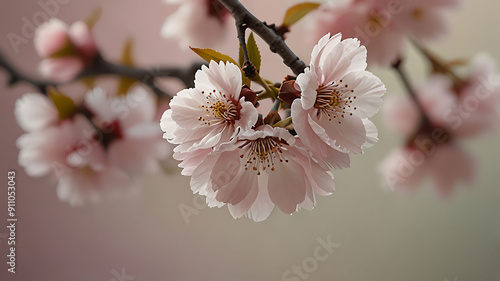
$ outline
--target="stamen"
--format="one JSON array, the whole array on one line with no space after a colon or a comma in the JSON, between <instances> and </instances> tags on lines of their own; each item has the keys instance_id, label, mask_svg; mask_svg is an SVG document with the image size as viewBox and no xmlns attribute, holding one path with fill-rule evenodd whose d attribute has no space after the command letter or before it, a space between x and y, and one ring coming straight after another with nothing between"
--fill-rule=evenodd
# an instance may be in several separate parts
<instances>
[{"instance_id":1,"label":"stamen","mask_svg":"<svg viewBox=\"0 0 500 281\"><path fill-rule=\"evenodd\" d=\"M343 80L339 80L340 83L332 82L318 89L317 92L316 101L314 107L318 109L317 114L318 118L322 114L326 115L330 121L338 117L343 118L345 117L346 109L351 107L350 105L353 99L356 99L356 96L353 96L354 90L349 88L348 84L341 86ZM352 117L352 114L347 115Z\"/></svg>"},{"instance_id":2,"label":"stamen","mask_svg":"<svg viewBox=\"0 0 500 281\"><path fill-rule=\"evenodd\" d=\"M235 121L240 119L240 113L241 105L236 101L230 99L228 100L226 95L219 91L214 89L205 96L207 100L206 105L201 105L200 107L205 109L206 113L206 118L202 117L198 117L198 120L204 122L204 124L208 126L216 124L227 123L234 124ZM206 92L202 91L202 95Z\"/></svg>"},{"instance_id":3,"label":"stamen","mask_svg":"<svg viewBox=\"0 0 500 281\"><path fill-rule=\"evenodd\" d=\"M283 151L282 147L283 143L276 138L270 137L266 137L260 139L248 141L241 147L248 147L247 160L245 166L245 170L251 169L257 172L257 175L259 175L267 169L271 171L275 171L275 165L276 161L283 162L287 163L289 161L283 155ZM242 158L245 156L243 154L239 156Z\"/></svg>"}]
</instances>

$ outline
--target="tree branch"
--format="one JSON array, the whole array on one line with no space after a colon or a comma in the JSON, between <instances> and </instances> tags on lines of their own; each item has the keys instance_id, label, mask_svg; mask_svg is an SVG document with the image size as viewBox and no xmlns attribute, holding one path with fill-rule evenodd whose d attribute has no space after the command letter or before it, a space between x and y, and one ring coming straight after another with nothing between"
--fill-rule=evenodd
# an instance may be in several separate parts
<instances>
[{"instance_id":1,"label":"tree branch","mask_svg":"<svg viewBox=\"0 0 500 281\"><path fill-rule=\"evenodd\" d=\"M276 31L265 24L248 11L238 0L219 0L229 11L235 19L237 24L244 24L262 38L269 46L271 51L281 56L285 65L286 65L292 70L295 75L302 73L306 67L305 63L298 58L291 50L284 41L282 37L276 33Z\"/></svg>"},{"instance_id":2,"label":"tree branch","mask_svg":"<svg viewBox=\"0 0 500 281\"><path fill-rule=\"evenodd\" d=\"M426 113L419 100L405 72L402 68L402 60L398 60L394 65L393 63L393 67L396 71L400 79L407 90L408 93L413 100L417 107L421 113L422 117L422 123L427 123L428 121L428 117L427 119Z\"/></svg>"},{"instance_id":3,"label":"tree branch","mask_svg":"<svg viewBox=\"0 0 500 281\"><path fill-rule=\"evenodd\" d=\"M49 86L56 86L57 84L56 82L39 80L40 79L33 78L24 74L19 71L6 59L2 53L0 53L0 67L4 68L7 72L9 74L9 78L8 85L12 86L21 81L27 82L35 87L44 94L48 94L46 88Z\"/></svg>"},{"instance_id":4,"label":"tree branch","mask_svg":"<svg viewBox=\"0 0 500 281\"><path fill-rule=\"evenodd\" d=\"M152 69L141 69L113 63L107 61L100 56L96 57L95 61L90 67L85 69L78 75L70 81L60 83L53 81L42 80L31 77L22 73L18 70L0 53L0 68L4 68L10 76L8 84L11 86L21 81L27 82L39 90L44 94L47 94L46 88L49 86L56 86L68 83L83 78L100 76L101 75L117 75L131 78L143 83L159 96L168 95L156 86L155 81L157 77L170 77L179 79L189 88L194 87L194 78L195 72L205 63L193 63L189 66L185 68L177 67L160 67Z\"/></svg>"}]
</instances>

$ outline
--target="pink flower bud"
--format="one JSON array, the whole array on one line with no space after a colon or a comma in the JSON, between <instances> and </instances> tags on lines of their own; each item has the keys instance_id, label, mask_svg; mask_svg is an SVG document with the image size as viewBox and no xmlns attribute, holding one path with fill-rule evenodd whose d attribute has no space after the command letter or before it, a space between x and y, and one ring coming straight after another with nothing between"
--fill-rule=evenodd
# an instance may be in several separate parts
<instances>
[{"instance_id":1,"label":"pink flower bud","mask_svg":"<svg viewBox=\"0 0 500 281\"><path fill-rule=\"evenodd\" d=\"M65 23L60 20L56 18L52 18L47 22L39 26L36 30L34 41L35 48L38 54L42 57L48 57L59 51L65 47L69 43L68 31L68 27Z\"/></svg>"},{"instance_id":2,"label":"pink flower bud","mask_svg":"<svg viewBox=\"0 0 500 281\"><path fill-rule=\"evenodd\" d=\"M90 65L98 52L95 42L90 29L84 22L76 22L69 27L59 19L53 18L42 25L37 29L34 42L37 52L45 59L40 64L39 69L43 76L56 81L61 82L70 80L83 70L85 66Z\"/></svg>"},{"instance_id":3,"label":"pink flower bud","mask_svg":"<svg viewBox=\"0 0 500 281\"><path fill-rule=\"evenodd\" d=\"M88 26L83 22L79 21L72 24L69 30L69 36L72 42L82 54L89 58L94 57L97 53L97 47L95 43L94 38Z\"/></svg>"}]
</instances>

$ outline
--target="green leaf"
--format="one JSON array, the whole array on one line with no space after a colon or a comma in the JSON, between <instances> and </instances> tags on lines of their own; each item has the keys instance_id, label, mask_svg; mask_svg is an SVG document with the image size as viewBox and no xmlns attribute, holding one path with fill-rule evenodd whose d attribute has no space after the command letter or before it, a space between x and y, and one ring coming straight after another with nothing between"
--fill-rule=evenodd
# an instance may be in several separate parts
<instances>
[{"instance_id":1,"label":"green leaf","mask_svg":"<svg viewBox=\"0 0 500 281\"><path fill-rule=\"evenodd\" d=\"M86 18L85 22L89 28L90 29L92 29L98 21L102 15L102 9L103 8L99 7L95 9L94 9L87 19Z\"/></svg>"},{"instance_id":2,"label":"green leaf","mask_svg":"<svg viewBox=\"0 0 500 281\"><path fill-rule=\"evenodd\" d=\"M124 45L120 61L123 65L129 66L133 66L134 65L134 61L132 53L133 42L132 39L128 39ZM119 81L119 83L117 95L119 96L123 96L127 94L129 90L136 81L135 79L127 77L121 77Z\"/></svg>"},{"instance_id":3,"label":"green leaf","mask_svg":"<svg viewBox=\"0 0 500 281\"><path fill-rule=\"evenodd\" d=\"M229 56L216 51L212 49L206 49L196 48L190 47L190 49L194 51L197 54L203 59L208 62L212 61L212 60L218 63L221 61L226 62L230 62L236 65L238 65L235 60L230 57Z\"/></svg>"},{"instance_id":4,"label":"green leaf","mask_svg":"<svg viewBox=\"0 0 500 281\"><path fill-rule=\"evenodd\" d=\"M216 51L212 49L205 49L190 47L190 49L194 51L197 54L203 59L208 62L212 61L212 60L218 63L221 61L226 62L224 63L230 62L238 66L238 64L234 59L229 56ZM240 69L242 77L242 83L247 85L250 86L250 80L246 77L245 77L243 72L240 66Z\"/></svg>"},{"instance_id":5,"label":"green leaf","mask_svg":"<svg viewBox=\"0 0 500 281\"><path fill-rule=\"evenodd\" d=\"M48 90L48 94L50 98L54 104L58 112L59 117L61 120L64 119L71 117L74 115L77 109L75 104L73 100L62 93L55 88L53 87L49 87Z\"/></svg>"},{"instance_id":6,"label":"green leaf","mask_svg":"<svg viewBox=\"0 0 500 281\"><path fill-rule=\"evenodd\" d=\"M132 39L129 38L126 42L123 48L121 58L120 60L122 64L129 66L133 66L134 62L133 63L133 58L132 51L133 43Z\"/></svg>"},{"instance_id":7,"label":"green leaf","mask_svg":"<svg viewBox=\"0 0 500 281\"><path fill-rule=\"evenodd\" d=\"M318 3L301 3L296 5L295 5L288 9L285 15L282 25L288 27L289 27L297 22L306 15L310 12L319 7L321 5Z\"/></svg>"},{"instance_id":8,"label":"green leaf","mask_svg":"<svg viewBox=\"0 0 500 281\"><path fill-rule=\"evenodd\" d=\"M261 55L258 47L253 34L251 32L247 41L247 50L250 62L254 65L257 70L257 72L260 72L261 62Z\"/></svg>"}]
</instances>

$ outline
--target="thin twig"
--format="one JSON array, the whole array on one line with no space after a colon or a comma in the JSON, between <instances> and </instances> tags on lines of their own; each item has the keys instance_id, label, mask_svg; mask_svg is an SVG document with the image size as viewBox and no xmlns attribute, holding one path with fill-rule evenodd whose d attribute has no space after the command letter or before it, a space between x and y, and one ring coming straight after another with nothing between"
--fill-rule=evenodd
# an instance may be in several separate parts
<instances>
[{"instance_id":1,"label":"thin twig","mask_svg":"<svg viewBox=\"0 0 500 281\"><path fill-rule=\"evenodd\" d=\"M65 82L59 82L37 79L24 74L17 69L0 53L0 68L4 68L10 76L8 84L11 86L21 81L27 82L39 90L44 94L47 94L46 88L49 86L57 86L78 80L82 78L94 77L104 75L117 75L134 79L146 85L159 96L168 95L157 87L155 83L156 78L161 77L168 77L180 79L188 88L194 87L194 73L205 63L193 63L189 66L185 68L179 67L161 67L154 69L150 69L136 68L109 62L104 59L100 56L96 57L94 63L88 68L84 70L72 80Z\"/></svg>"},{"instance_id":2,"label":"thin twig","mask_svg":"<svg viewBox=\"0 0 500 281\"><path fill-rule=\"evenodd\" d=\"M252 30L268 44L272 52L276 53L282 57L284 64L288 66L292 70L295 75L302 73L306 67L305 63L298 58L291 50L280 35L276 33L276 31L265 24L248 11L238 0L219 0L229 11L235 19L237 23L243 23Z\"/></svg>"},{"instance_id":3,"label":"thin twig","mask_svg":"<svg viewBox=\"0 0 500 281\"><path fill-rule=\"evenodd\" d=\"M424 131L431 131L430 129L435 127L432 123L417 96L405 72L402 67L402 60L398 60L393 66L394 70L397 72L400 79L403 83L408 93L414 102L418 109L421 114L421 118L420 123L416 131L408 140L408 144L412 145L417 137Z\"/></svg>"},{"instance_id":4,"label":"thin twig","mask_svg":"<svg viewBox=\"0 0 500 281\"><path fill-rule=\"evenodd\" d=\"M452 79L455 90L459 91L466 83L466 82L457 75L449 66L442 62L440 58L422 45L414 39L411 41L416 48L424 55L431 64L434 71L441 73L446 74Z\"/></svg>"}]
</instances>

